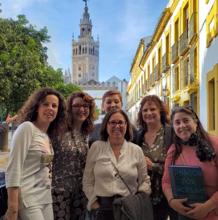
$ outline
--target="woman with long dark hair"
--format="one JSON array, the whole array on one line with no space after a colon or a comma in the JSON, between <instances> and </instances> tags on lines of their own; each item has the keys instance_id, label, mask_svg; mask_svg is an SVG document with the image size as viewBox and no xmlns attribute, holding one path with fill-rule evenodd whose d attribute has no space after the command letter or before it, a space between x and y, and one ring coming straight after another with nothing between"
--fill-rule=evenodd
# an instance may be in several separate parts
<instances>
[{"instance_id":1,"label":"woman with long dark hair","mask_svg":"<svg viewBox=\"0 0 218 220\"><path fill-rule=\"evenodd\" d=\"M167 109L164 102L160 100L159 96L153 95L148 95L143 98L140 105L140 109L138 115L138 123L139 129L137 133L136 144L138 144L143 150L148 167L148 173L151 179L151 189L152 187L151 199L153 210L154 220L167 220L170 215L170 220L176 220L177 216L175 212L170 208L164 195L162 191L161 181L162 179L164 164L166 156L167 150L171 144L171 128L169 124L169 118Z\"/></svg>"},{"instance_id":2,"label":"woman with long dark hair","mask_svg":"<svg viewBox=\"0 0 218 220\"><path fill-rule=\"evenodd\" d=\"M82 190L82 178L85 165L88 147L88 134L92 131L95 112L95 106L94 99L86 93L82 92L75 92L67 99L67 114L66 129L64 135L58 137L54 144L54 149L53 180L53 197L54 219L57 220L81 220L85 219L86 208L87 200Z\"/></svg>"},{"instance_id":3,"label":"woman with long dark hair","mask_svg":"<svg viewBox=\"0 0 218 220\"><path fill-rule=\"evenodd\" d=\"M175 107L172 112L171 117L173 129L173 143L168 151L167 155L162 183L163 189L169 204L173 209L181 215L189 218L190 219L213 220L218 219L218 138L209 135L204 129L196 113L189 107ZM202 170L204 182L204 186L207 198L205 202L196 202L196 203L187 205L187 198L174 198L172 191L172 183L170 178L169 169L169 165L175 165L198 166Z\"/></svg>"},{"instance_id":4,"label":"woman with long dark hair","mask_svg":"<svg viewBox=\"0 0 218 220\"><path fill-rule=\"evenodd\" d=\"M51 191L51 168L53 156L53 149L50 141L61 131L61 126L64 121L65 107L64 100L58 92L50 88L42 88L29 97L27 101L18 113L18 120L20 124L14 134L12 140L11 149L8 166L6 172L6 183L8 194L8 209L5 216L5 220L17 220L18 218L22 220L53 220L52 200Z\"/></svg>"}]
</instances>

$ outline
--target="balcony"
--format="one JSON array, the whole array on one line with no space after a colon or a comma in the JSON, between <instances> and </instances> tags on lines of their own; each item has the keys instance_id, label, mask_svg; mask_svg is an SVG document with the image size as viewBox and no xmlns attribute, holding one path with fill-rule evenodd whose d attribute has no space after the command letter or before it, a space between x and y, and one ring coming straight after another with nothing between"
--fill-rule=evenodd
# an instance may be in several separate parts
<instances>
[{"instance_id":1,"label":"balcony","mask_svg":"<svg viewBox=\"0 0 218 220\"><path fill-rule=\"evenodd\" d=\"M149 79L149 85L150 87L154 86L155 81L154 80L154 72L150 74Z\"/></svg>"},{"instance_id":2,"label":"balcony","mask_svg":"<svg viewBox=\"0 0 218 220\"><path fill-rule=\"evenodd\" d=\"M191 17L189 22L188 37L188 42L190 43L195 36L197 35L196 28L196 21L197 13L193 13Z\"/></svg>"},{"instance_id":3,"label":"balcony","mask_svg":"<svg viewBox=\"0 0 218 220\"><path fill-rule=\"evenodd\" d=\"M169 69L169 57L168 56L170 55L165 53L162 58L162 71L165 72Z\"/></svg>"},{"instance_id":4,"label":"balcony","mask_svg":"<svg viewBox=\"0 0 218 220\"><path fill-rule=\"evenodd\" d=\"M142 95L144 95L148 89L148 81L146 79L142 85Z\"/></svg>"},{"instance_id":5,"label":"balcony","mask_svg":"<svg viewBox=\"0 0 218 220\"><path fill-rule=\"evenodd\" d=\"M180 55L183 55L186 51L188 48L188 38L187 34L188 36L187 28L182 34L180 37L179 44L179 49Z\"/></svg>"},{"instance_id":6,"label":"balcony","mask_svg":"<svg viewBox=\"0 0 218 220\"><path fill-rule=\"evenodd\" d=\"M158 63L154 68L154 73L153 71L154 77L153 75L154 79L154 82L159 80L160 78L159 65Z\"/></svg>"},{"instance_id":7,"label":"balcony","mask_svg":"<svg viewBox=\"0 0 218 220\"><path fill-rule=\"evenodd\" d=\"M189 80L190 84L194 83L195 79L195 74L196 76L195 71L195 65L194 58L195 60L194 55L194 51L191 50L190 55L189 70L190 70L189 75Z\"/></svg>"},{"instance_id":8,"label":"balcony","mask_svg":"<svg viewBox=\"0 0 218 220\"><path fill-rule=\"evenodd\" d=\"M189 67L187 61L188 60L185 60L181 61L181 73L180 71L181 79L181 87L182 89L186 87L187 85L188 87L189 81Z\"/></svg>"},{"instance_id":9,"label":"balcony","mask_svg":"<svg viewBox=\"0 0 218 220\"><path fill-rule=\"evenodd\" d=\"M172 58L171 56L172 63L175 63L176 59L177 61L178 55L178 41L176 41L172 47L172 53L171 54Z\"/></svg>"}]
</instances>

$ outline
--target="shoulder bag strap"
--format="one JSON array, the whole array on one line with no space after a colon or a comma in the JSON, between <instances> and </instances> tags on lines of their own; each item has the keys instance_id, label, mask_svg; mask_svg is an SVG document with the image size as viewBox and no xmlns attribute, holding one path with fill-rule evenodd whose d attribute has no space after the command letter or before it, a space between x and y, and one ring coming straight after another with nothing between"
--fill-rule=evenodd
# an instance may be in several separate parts
<instances>
[{"instance_id":1,"label":"shoulder bag strap","mask_svg":"<svg viewBox=\"0 0 218 220\"><path fill-rule=\"evenodd\" d=\"M131 195L132 194L134 193L132 191L124 179L120 174L119 170L118 169L113 162L112 160L111 162L112 164L117 173L116 175L119 176L119 177L127 188Z\"/></svg>"}]
</instances>

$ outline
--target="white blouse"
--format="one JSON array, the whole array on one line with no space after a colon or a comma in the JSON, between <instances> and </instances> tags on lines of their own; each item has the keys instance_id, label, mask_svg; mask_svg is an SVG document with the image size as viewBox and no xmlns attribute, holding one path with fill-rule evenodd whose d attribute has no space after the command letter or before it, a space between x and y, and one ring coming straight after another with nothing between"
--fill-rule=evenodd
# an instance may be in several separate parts
<instances>
[{"instance_id":1,"label":"white blouse","mask_svg":"<svg viewBox=\"0 0 218 220\"><path fill-rule=\"evenodd\" d=\"M51 147L48 135L37 128L32 122L26 121L21 124L16 130L12 140L12 145L9 158L8 166L6 172L6 187L19 187L19 204L21 209L23 206L28 207L33 206L41 204L52 204L51 189L51 167L53 156L53 151Z\"/></svg>"},{"instance_id":2,"label":"white blouse","mask_svg":"<svg viewBox=\"0 0 218 220\"><path fill-rule=\"evenodd\" d=\"M117 195L126 196L130 194L128 189L120 178L117 174L116 167L120 174L127 184L133 193L140 191L142 191L149 194L151 192L150 185L150 179L147 173L147 167L143 152L139 146L134 144L130 142L124 141L120 151L120 155L117 161L110 144L109 141L97 141L92 144L91 148L88 153L85 170L83 177L83 189L89 201L87 207L89 211L91 206L97 199L97 196L112 196ZM114 164L116 168L113 165Z\"/></svg>"}]
</instances>

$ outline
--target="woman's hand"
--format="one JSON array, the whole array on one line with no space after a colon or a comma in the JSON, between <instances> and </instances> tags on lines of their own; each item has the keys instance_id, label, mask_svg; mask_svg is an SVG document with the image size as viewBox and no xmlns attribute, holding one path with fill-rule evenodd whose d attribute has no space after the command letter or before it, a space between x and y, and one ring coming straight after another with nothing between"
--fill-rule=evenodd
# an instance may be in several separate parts
<instances>
[{"instance_id":1,"label":"woman's hand","mask_svg":"<svg viewBox=\"0 0 218 220\"><path fill-rule=\"evenodd\" d=\"M96 201L91 205L91 209L94 210L99 208L100 206L98 202Z\"/></svg>"},{"instance_id":2,"label":"woman's hand","mask_svg":"<svg viewBox=\"0 0 218 220\"><path fill-rule=\"evenodd\" d=\"M153 163L151 159L149 157L145 156L145 158L148 170L152 170L152 167Z\"/></svg>"},{"instance_id":3,"label":"woman's hand","mask_svg":"<svg viewBox=\"0 0 218 220\"><path fill-rule=\"evenodd\" d=\"M190 207L194 207L189 211L188 210L187 214L190 218L197 219L201 219L206 217L210 211L205 203L195 203L190 205L192 206Z\"/></svg>"},{"instance_id":4,"label":"woman's hand","mask_svg":"<svg viewBox=\"0 0 218 220\"><path fill-rule=\"evenodd\" d=\"M8 201L8 208L6 213L5 216L4 220L17 220L18 218L18 210L19 204L18 206L19 202L18 203L19 188L17 187L9 187L8 189L7 187Z\"/></svg>"},{"instance_id":5,"label":"woman's hand","mask_svg":"<svg viewBox=\"0 0 218 220\"><path fill-rule=\"evenodd\" d=\"M187 216L187 213L191 210L193 209L190 207L185 206L184 203L188 201L187 200L186 198L184 199L172 199L169 203L169 204L174 210L182 215Z\"/></svg>"},{"instance_id":6,"label":"woman's hand","mask_svg":"<svg viewBox=\"0 0 218 220\"><path fill-rule=\"evenodd\" d=\"M12 208L8 208L4 217L4 220L17 220L18 218L18 210Z\"/></svg>"}]
</instances>

